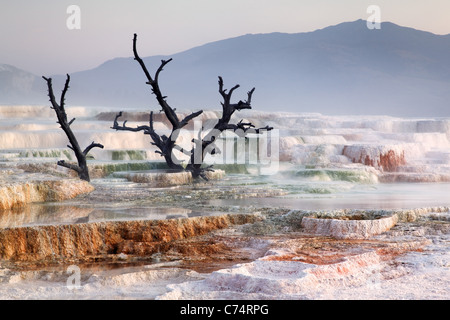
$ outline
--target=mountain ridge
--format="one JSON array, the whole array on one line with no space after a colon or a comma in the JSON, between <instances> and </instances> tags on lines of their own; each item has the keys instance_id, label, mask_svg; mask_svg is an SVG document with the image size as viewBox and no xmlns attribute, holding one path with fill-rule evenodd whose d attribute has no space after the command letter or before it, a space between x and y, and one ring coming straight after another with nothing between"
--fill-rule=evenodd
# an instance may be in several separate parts
<instances>
[{"instance_id":1,"label":"mountain ridge","mask_svg":"<svg viewBox=\"0 0 450 320\"><path fill-rule=\"evenodd\" d=\"M171 105L179 109L220 109L220 96L218 92L217 77L222 75L227 89L239 83L242 87L233 94L236 100L245 99L247 91L254 87L253 108L262 111L271 111L320 112L326 114L375 114L421 116L450 116L449 100L450 92L450 35L439 35L387 22L382 23L380 30L369 30L364 19L330 26L310 32L249 34L212 42L170 55L161 55L142 58L152 74L159 66L161 59L173 58L160 75L161 88ZM68 105L84 105L119 106L125 108L148 106L159 109L139 66L131 57L121 57L108 60L93 69L72 73L71 87L67 95ZM46 99L45 83L34 83L30 88L33 98L40 93ZM54 83L62 86L66 75L53 75ZM0 74L0 87L4 84ZM133 45L130 41L130 54ZM4 103L0 95L0 103Z\"/></svg>"}]
</instances>

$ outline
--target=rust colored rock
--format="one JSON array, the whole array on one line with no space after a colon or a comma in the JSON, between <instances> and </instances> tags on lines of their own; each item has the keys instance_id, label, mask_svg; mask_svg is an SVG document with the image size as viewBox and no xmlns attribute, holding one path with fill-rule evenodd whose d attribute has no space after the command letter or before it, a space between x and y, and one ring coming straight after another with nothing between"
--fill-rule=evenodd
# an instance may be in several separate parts
<instances>
[{"instance_id":1,"label":"rust colored rock","mask_svg":"<svg viewBox=\"0 0 450 320\"><path fill-rule=\"evenodd\" d=\"M393 150L389 150L388 152L384 154L380 154L379 159L379 167L383 168L384 171L392 172L396 171L398 167L406 164L405 157L403 152L400 154L396 154Z\"/></svg>"},{"instance_id":2,"label":"rust colored rock","mask_svg":"<svg viewBox=\"0 0 450 320\"><path fill-rule=\"evenodd\" d=\"M109 254L132 254L140 256L153 254L167 248L166 244L172 241L205 234L213 230L225 228L229 226L255 222L259 219L257 215L237 214L229 214L225 215L163 220L113 221L67 225L50 225L29 227L0 229L0 259L4 260L33 262L46 261L51 262L69 260L86 260L93 256Z\"/></svg>"},{"instance_id":3,"label":"rust colored rock","mask_svg":"<svg viewBox=\"0 0 450 320\"><path fill-rule=\"evenodd\" d=\"M385 145L354 145L350 146L344 146L342 154L350 159L354 163L360 163L387 172L396 172L400 166L406 165L405 152L401 146L391 145L393 146Z\"/></svg>"}]
</instances>

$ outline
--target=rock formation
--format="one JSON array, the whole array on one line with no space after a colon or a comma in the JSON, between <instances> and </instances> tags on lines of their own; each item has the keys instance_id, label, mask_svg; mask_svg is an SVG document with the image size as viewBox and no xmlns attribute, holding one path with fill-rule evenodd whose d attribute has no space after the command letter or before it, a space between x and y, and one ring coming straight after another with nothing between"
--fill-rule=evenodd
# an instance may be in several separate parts
<instances>
[{"instance_id":1,"label":"rock formation","mask_svg":"<svg viewBox=\"0 0 450 320\"><path fill-rule=\"evenodd\" d=\"M66 225L50 225L29 227L0 229L0 259L6 260L32 262L79 261L85 261L102 255L115 254L131 254L141 256L150 256L155 253L166 251L170 249L171 241L201 235L216 229L226 228L232 225L255 222L259 217L255 215L239 214L230 215L206 216L190 218L159 220L121 221L112 221Z\"/></svg>"},{"instance_id":2,"label":"rock formation","mask_svg":"<svg viewBox=\"0 0 450 320\"><path fill-rule=\"evenodd\" d=\"M341 218L339 219L329 219L331 218L324 219L312 217L304 217L301 223L306 232L309 232L317 235L330 236L339 239L366 239L374 235L377 235L389 230L391 228L397 223L398 219L397 215L393 215L388 217L382 217L378 219L354 219L350 216L346 219Z\"/></svg>"},{"instance_id":3,"label":"rock formation","mask_svg":"<svg viewBox=\"0 0 450 320\"><path fill-rule=\"evenodd\" d=\"M376 145L352 145L350 146L345 146L343 150L343 155L347 156L354 163L360 163L365 165L374 167L383 171L392 172L396 171L401 166L406 165L405 152L402 146Z\"/></svg>"},{"instance_id":4,"label":"rock formation","mask_svg":"<svg viewBox=\"0 0 450 320\"><path fill-rule=\"evenodd\" d=\"M0 188L0 210L11 209L19 206L23 206L29 203L36 202L59 201L75 198L76 196L93 191L94 187L85 181L80 181L77 179L62 179L58 180L54 179L44 180L18 182L2 181L2 185Z\"/></svg>"}]
</instances>

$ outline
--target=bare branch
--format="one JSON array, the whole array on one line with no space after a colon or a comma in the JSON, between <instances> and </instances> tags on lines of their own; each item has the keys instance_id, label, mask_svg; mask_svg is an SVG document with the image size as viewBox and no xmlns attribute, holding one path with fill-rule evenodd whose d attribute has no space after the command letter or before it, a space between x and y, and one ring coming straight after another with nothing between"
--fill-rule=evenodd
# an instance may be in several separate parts
<instances>
[{"instance_id":1,"label":"bare branch","mask_svg":"<svg viewBox=\"0 0 450 320\"><path fill-rule=\"evenodd\" d=\"M59 160L57 163L57 165L71 169L77 172L77 173L81 173L81 169L78 165L72 164L65 162L65 160Z\"/></svg>"},{"instance_id":2,"label":"bare branch","mask_svg":"<svg viewBox=\"0 0 450 320\"><path fill-rule=\"evenodd\" d=\"M204 112L201 110L197 112L194 112L184 118L180 123L180 128L181 128L188 124L189 121L195 118Z\"/></svg>"},{"instance_id":3,"label":"bare branch","mask_svg":"<svg viewBox=\"0 0 450 320\"><path fill-rule=\"evenodd\" d=\"M154 130L153 123L153 111L150 112L149 121L150 129L153 130Z\"/></svg>"},{"instance_id":4,"label":"bare branch","mask_svg":"<svg viewBox=\"0 0 450 320\"><path fill-rule=\"evenodd\" d=\"M244 102L240 100L237 104L232 104L231 107L233 110L237 110L239 111L245 109L251 109L251 105L246 102Z\"/></svg>"},{"instance_id":5,"label":"bare branch","mask_svg":"<svg viewBox=\"0 0 450 320\"><path fill-rule=\"evenodd\" d=\"M147 78L147 84L151 85L152 91L156 96L157 100L168 119L171 123L174 128L179 128L179 120L176 114L172 108L168 104L165 100L166 96L163 96L160 90L158 82L158 78L160 73L163 69L166 64L173 60L172 59L166 60L162 60L160 67L158 68L154 80L151 76L150 73L145 65L144 61L139 57L137 50L137 34L134 34L133 43L133 51L135 59L139 63Z\"/></svg>"},{"instance_id":6,"label":"bare branch","mask_svg":"<svg viewBox=\"0 0 450 320\"><path fill-rule=\"evenodd\" d=\"M148 80L148 84L150 84L150 86L153 82L153 80L142 59L139 57L136 46L137 40L137 34L134 34L133 43L133 51L135 59L140 65L146 76Z\"/></svg>"},{"instance_id":7,"label":"bare branch","mask_svg":"<svg viewBox=\"0 0 450 320\"><path fill-rule=\"evenodd\" d=\"M66 80L63 91L62 92L60 100L60 107L63 111L64 110L65 100L65 96L69 87L70 80L70 76L68 73L66 76Z\"/></svg>"},{"instance_id":8,"label":"bare branch","mask_svg":"<svg viewBox=\"0 0 450 320\"><path fill-rule=\"evenodd\" d=\"M222 77L219 76L219 92L223 98L223 102L221 103L223 111L222 120L220 126L229 123L231 117L236 110L251 109L251 101L252 95L255 90L255 87L247 93L248 96L247 101L244 102L240 100L238 103L231 103L231 98L234 91L240 87L239 85L236 85L230 89L230 90L227 94L227 90L223 87L224 85Z\"/></svg>"},{"instance_id":9,"label":"bare branch","mask_svg":"<svg viewBox=\"0 0 450 320\"><path fill-rule=\"evenodd\" d=\"M148 134L152 137L153 143L151 143L161 150L157 152L161 154L161 155L165 154L165 150L166 148L164 142L164 138L159 136L155 131L153 127L153 112L150 113L149 125L144 125L136 127L135 128L126 126L127 119L123 123L123 125L119 125L118 120L122 115L122 111L120 111L115 117L113 125L111 128L116 130L125 131L130 131L135 132L144 131L144 134Z\"/></svg>"},{"instance_id":10,"label":"bare branch","mask_svg":"<svg viewBox=\"0 0 450 320\"><path fill-rule=\"evenodd\" d=\"M154 81L157 83L158 83L158 80L160 72L163 71L164 66L173 60L171 57L169 60L161 60L161 64L159 68L157 70L157 72L156 72ZM162 97L165 98L167 97Z\"/></svg>"},{"instance_id":11,"label":"bare branch","mask_svg":"<svg viewBox=\"0 0 450 320\"><path fill-rule=\"evenodd\" d=\"M257 133L259 134L261 130L269 131L273 130L273 127L265 126L267 127L257 128L259 129L254 129L256 134Z\"/></svg>"},{"instance_id":12,"label":"bare branch","mask_svg":"<svg viewBox=\"0 0 450 320\"><path fill-rule=\"evenodd\" d=\"M94 140L88 147L87 146L83 152L83 153L86 157L87 155L92 148L97 147L103 149L104 147L103 145L98 143L94 143Z\"/></svg>"},{"instance_id":13,"label":"bare branch","mask_svg":"<svg viewBox=\"0 0 450 320\"><path fill-rule=\"evenodd\" d=\"M118 127L118 118L122 116L122 115L123 114L121 110L115 117L113 124L113 127L110 128L114 129L117 125Z\"/></svg>"},{"instance_id":14,"label":"bare branch","mask_svg":"<svg viewBox=\"0 0 450 320\"><path fill-rule=\"evenodd\" d=\"M42 77L47 83L48 91L48 95L52 104L53 109L58 108L60 107L56 104L55 99L55 98L52 86L52 78L47 78L43 76Z\"/></svg>"},{"instance_id":15,"label":"bare branch","mask_svg":"<svg viewBox=\"0 0 450 320\"><path fill-rule=\"evenodd\" d=\"M118 122L118 118L122 116L122 111L120 111L115 117L113 125L111 128L116 130L127 131L134 131L132 132L144 131L148 130L149 131L153 129L150 126L144 125L136 127L137 128L127 127L126 124L127 120L124 121L122 127Z\"/></svg>"},{"instance_id":16,"label":"bare branch","mask_svg":"<svg viewBox=\"0 0 450 320\"><path fill-rule=\"evenodd\" d=\"M255 87L247 92L247 100L235 103L231 103L231 99L234 92L240 87L239 83L228 90L224 88L223 78L218 76L219 92L223 99L221 103L223 111L222 116L217 122L211 130L202 137L203 127L198 133L198 137L192 140L192 150L187 150L177 145L176 141L180 133L180 129L187 125L190 121L202 114L202 110L190 114L186 116L180 121L175 111L166 101L167 96L162 94L159 85L159 77L164 68L173 59L162 60L153 78L137 51L137 35L134 33L133 42L133 49L134 57L141 67L147 79L146 83L151 86L152 93L155 95L161 109L172 126L172 130L169 136L164 135L160 136L155 132L153 124L153 112L150 112L149 126L139 126L134 128L126 126L126 121L119 125L118 120L122 115L121 111L114 119L113 129L120 130L135 131L133 132L142 131L146 134L150 135L153 141L151 144L156 146L160 150L154 151L165 158L167 165L171 168L190 171L194 177L201 177L207 180L206 172L213 171L212 167L201 168L205 155L220 153L220 151L214 143L224 130L240 130L239 134L244 137L246 133L254 132L258 133L262 130L271 130L272 128L267 126L263 128L256 129L252 123L240 121L238 124L230 124L231 118L233 114L236 110L251 109L251 102ZM173 150L176 150L186 155L190 156L190 161L184 169L173 155Z\"/></svg>"},{"instance_id":17,"label":"bare branch","mask_svg":"<svg viewBox=\"0 0 450 320\"><path fill-rule=\"evenodd\" d=\"M238 89L240 86L238 83L237 85L236 85L230 89L229 93L228 94L228 95L231 99L231 96L234 90Z\"/></svg>"},{"instance_id":18,"label":"bare branch","mask_svg":"<svg viewBox=\"0 0 450 320\"><path fill-rule=\"evenodd\" d=\"M218 78L220 79L218 81L219 85L219 92L225 100L226 94L226 88L224 91L223 86L223 79L220 75Z\"/></svg>"},{"instance_id":19,"label":"bare branch","mask_svg":"<svg viewBox=\"0 0 450 320\"><path fill-rule=\"evenodd\" d=\"M246 103L250 105L251 103L252 96L255 90L255 88L251 88L253 89L251 90L246 94L248 94L248 98L246 102Z\"/></svg>"},{"instance_id":20,"label":"bare branch","mask_svg":"<svg viewBox=\"0 0 450 320\"><path fill-rule=\"evenodd\" d=\"M70 127L70 125L75 121L75 117L69 122L67 122L67 115L64 108L65 100L65 96L69 88L70 77L67 73L66 81L60 99L60 104L57 103L54 94L52 86L52 78L41 77L47 82L48 92L52 106L51 108L56 111L55 112L57 116L57 122L65 133L70 143L69 148L74 152L78 162L78 165L69 164L62 160L58 161L58 165L71 169L77 172L81 180L90 181L88 168L86 161L86 154L94 147L99 147L103 148L103 145L93 143L82 152L78 142Z\"/></svg>"}]
</instances>

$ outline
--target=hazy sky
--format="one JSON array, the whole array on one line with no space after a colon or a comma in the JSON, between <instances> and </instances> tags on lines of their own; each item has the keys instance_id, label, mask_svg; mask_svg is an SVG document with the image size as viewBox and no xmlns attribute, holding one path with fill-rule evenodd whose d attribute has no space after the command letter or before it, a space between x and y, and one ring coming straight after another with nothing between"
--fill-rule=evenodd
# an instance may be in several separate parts
<instances>
[{"instance_id":1,"label":"hazy sky","mask_svg":"<svg viewBox=\"0 0 450 320\"><path fill-rule=\"evenodd\" d=\"M38 75L47 75L69 73L89 69L115 57L128 57L132 55L132 36L135 32L139 34L139 51L142 56L162 54L173 54L209 42L251 33L285 32L290 33L307 32L344 22L368 18L367 9L369 5L378 5L381 10L381 20L440 34L450 34L450 0L270 0L89 0L41 0L37 1L23 0L0 0L0 63L10 64ZM69 30L66 22L72 16L66 12L69 5L77 5L80 9L80 29Z\"/></svg>"}]
</instances>

